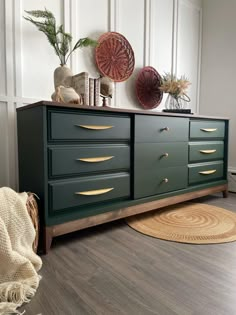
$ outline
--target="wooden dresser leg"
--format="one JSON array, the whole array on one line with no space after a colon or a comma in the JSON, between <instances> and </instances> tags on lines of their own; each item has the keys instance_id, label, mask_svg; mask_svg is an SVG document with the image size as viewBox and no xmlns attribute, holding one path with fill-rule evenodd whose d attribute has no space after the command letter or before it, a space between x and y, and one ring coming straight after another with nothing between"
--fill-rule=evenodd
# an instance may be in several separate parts
<instances>
[{"instance_id":1,"label":"wooden dresser leg","mask_svg":"<svg viewBox=\"0 0 236 315\"><path fill-rule=\"evenodd\" d=\"M227 198L228 196L228 190L225 190L221 193L223 193L223 198Z\"/></svg>"},{"instance_id":2,"label":"wooden dresser leg","mask_svg":"<svg viewBox=\"0 0 236 315\"><path fill-rule=\"evenodd\" d=\"M53 235L52 231L52 227L45 227L44 230L44 240L43 251L46 255L47 254L51 246Z\"/></svg>"}]
</instances>

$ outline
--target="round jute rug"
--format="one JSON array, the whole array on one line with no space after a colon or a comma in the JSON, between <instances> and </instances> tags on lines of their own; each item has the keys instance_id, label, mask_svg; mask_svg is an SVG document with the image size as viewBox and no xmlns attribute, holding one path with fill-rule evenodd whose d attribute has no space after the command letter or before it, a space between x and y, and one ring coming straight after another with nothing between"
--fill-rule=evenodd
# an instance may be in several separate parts
<instances>
[{"instance_id":1,"label":"round jute rug","mask_svg":"<svg viewBox=\"0 0 236 315\"><path fill-rule=\"evenodd\" d=\"M160 210L150 212L132 217L126 219L127 224L134 229L144 234L161 239L185 243L200 244L218 243L231 242L236 240L236 213L234 213L225 209L206 204L196 203L182 203L182 204L170 206L164 208Z\"/></svg>"}]
</instances>

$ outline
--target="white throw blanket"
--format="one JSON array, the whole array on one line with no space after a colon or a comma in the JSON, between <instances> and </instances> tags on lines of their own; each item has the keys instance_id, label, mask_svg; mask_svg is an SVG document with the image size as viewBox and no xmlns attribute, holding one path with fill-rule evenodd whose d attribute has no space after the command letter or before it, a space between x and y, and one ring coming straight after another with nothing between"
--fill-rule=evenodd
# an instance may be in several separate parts
<instances>
[{"instance_id":1,"label":"white throw blanket","mask_svg":"<svg viewBox=\"0 0 236 315\"><path fill-rule=\"evenodd\" d=\"M26 207L27 193L18 194L14 190L4 187L0 189L0 315L13 314L20 314L16 309L24 303L29 301L34 295L38 287L40 278L37 272L42 266L42 262L39 256L34 253L32 246L35 236L35 231Z\"/></svg>"}]
</instances>

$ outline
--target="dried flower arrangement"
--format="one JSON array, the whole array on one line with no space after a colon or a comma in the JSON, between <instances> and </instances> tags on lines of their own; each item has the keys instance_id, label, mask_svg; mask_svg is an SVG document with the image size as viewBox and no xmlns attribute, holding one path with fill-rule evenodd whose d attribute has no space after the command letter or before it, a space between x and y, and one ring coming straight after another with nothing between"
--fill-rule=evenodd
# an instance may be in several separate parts
<instances>
[{"instance_id":1,"label":"dried flower arrangement","mask_svg":"<svg viewBox=\"0 0 236 315\"><path fill-rule=\"evenodd\" d=\"M165 73L162 77L162 82L160 88L160 90L164 92L164 93L168 93L175 99L176 103L176 108L181 108L181 100L186 101L184 102L189 102L190 100L189 96L187 94L187 90L190 84L191 84L187 78L184 75L179 78L178 78L174 75L170 73Z\"/></svg>"},{"instance_id":2,"label":"dried flower arrangement","mask_svg":"<svg viewBox=\"0 0 236 315\"><path fill-rule=\"evenodd\" d=\"M23 18L36 26L39 31L43 32L46 36L49 42L53 47L57 56L59 57L61 65L65 65L69 57L76 49L89 46L96 46L98 42L88 37L79 39L76 43L73 48L71 48L72 36L64 31L64 25L56 26L56 21L55 17L52 12L48 11L45 7L45 10L40 10L24 11L32 17L25 17ZM34 17L35 19L31 18Z\"/></svg>"},{"instance_id":3,"label":"dried flower arrangement","mask_svg":"<svg viewBox=\"0 0 236 315\"><path fill-rule=\"evenodd\" d=\"M24 16L24 19L30 22L37 27L39 31L43 32L46 36L49 42L53 48L60 61L60 66L55 69L54 74L54 84L55 90L51 97L53 101L62 102L72 103L81 105L82 101L82 97L75 87L73 83L73 74L70 68L67 67L66 64L69 58L73 52L79 48L91 46L96 46L98 42L88 37L82 38L77 41L73 47L72 44L72 35L64 31L64 26L62 25L57 26L55 17L52 12L51 12L45 8L44 10L40 10L24 11L30 16Z\"/></svg>"}]
</instances>

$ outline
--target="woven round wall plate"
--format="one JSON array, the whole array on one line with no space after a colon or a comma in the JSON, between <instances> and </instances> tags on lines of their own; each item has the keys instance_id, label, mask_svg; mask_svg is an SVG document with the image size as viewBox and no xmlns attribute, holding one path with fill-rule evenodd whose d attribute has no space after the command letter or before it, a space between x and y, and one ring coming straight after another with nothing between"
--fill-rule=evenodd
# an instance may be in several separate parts
<instances>
[{"instance_id":1,"label":"woven round wall plate","mask_svg":"<svg viewBox=\"0 0 236 315\"><path fill-rule=\"evenodd\" d=\"M147 109L151 109L155 108L161 103L163 95L163 92L159 89L161 84L161 77L157 71L152 67L149 66L142 68L138 75L136 82L136 94L139 101L143 108Z\"/></svg>"},{"instance_id":2,"label":"woven round wall plate","mask_svg":"<svg viewBox=\"0 0 236 315\"><path fill-rule=\"evenodd\" d=\"M108 32L99 37L98 44L95 49L95 57L98 68L102 75L108 77L116 82L121 82L127 80L131 75L133 73L135 61L134 54L133 50L127 39L122 35L116 32Z\"/></svg>"}]
</instances>

